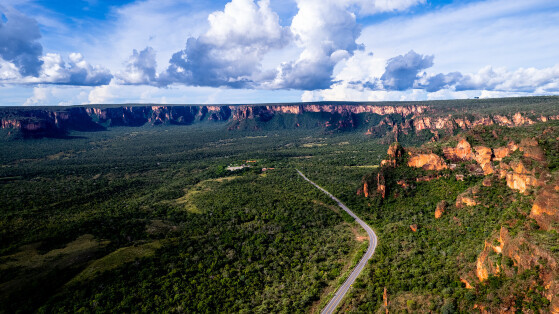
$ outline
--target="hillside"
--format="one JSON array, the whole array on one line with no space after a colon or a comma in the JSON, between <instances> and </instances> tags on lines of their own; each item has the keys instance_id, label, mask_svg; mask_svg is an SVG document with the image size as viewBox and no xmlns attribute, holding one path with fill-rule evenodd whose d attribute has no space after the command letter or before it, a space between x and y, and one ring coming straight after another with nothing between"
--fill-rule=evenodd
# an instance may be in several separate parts
<instances>
[{"instance_id":1,"label":"hillside","mask_svg":"<svg viewBox=\"0 0 559 314\"><path fill-rule=\"evenodd\" d=\"M370 275L360 283L358 291L345 305L349 308L367 310L380 307L382 291L387 288L388 311L419 310L426 311L441 307L466 312L477 310L483 312L559 312L559 257L557 245L559 226L559 124L551 123L518 128L484 127L475 129L440 142L426 144L417 148L406 148L396 143L390 146L387 157L374 172L364 177L362 186L357 193L369 199L369 209L363 211L370 214L372 224L380 229L380 246L372 261Z\"/></svg>"}]
</instances>

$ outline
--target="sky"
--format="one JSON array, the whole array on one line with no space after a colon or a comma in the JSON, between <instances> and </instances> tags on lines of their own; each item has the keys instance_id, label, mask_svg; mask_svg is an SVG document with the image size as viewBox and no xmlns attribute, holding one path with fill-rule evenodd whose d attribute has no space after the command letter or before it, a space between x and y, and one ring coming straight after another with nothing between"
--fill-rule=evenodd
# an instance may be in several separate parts
<instances>
[{"instance_id":1,"label":"sky","mask_svg":"<svg viewBox=\"0 0 559 314\"><path fill-rule=\"evenodd\" d=\"M559 0L241 0L219 1L175 0L110 1L106 0L1 0L0 5L0 106L69 105L115 103L227 104L314 101L363 101L483 98L559 94Z\"/></svg>"}]
</instances>

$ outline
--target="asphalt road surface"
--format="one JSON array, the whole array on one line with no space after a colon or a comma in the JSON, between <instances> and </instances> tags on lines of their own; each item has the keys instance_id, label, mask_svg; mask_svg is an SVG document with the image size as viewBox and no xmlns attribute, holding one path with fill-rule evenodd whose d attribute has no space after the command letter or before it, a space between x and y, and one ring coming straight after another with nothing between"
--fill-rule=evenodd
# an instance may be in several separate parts
<instances>
[{"instance_id":1,"label":"asphalt road surface","mask_svg":"<svg viewBox=\"0 0 559 314\"><path fill-rule=\"evenodd\" d=\"M370 258L371 258L377 245L377 237L372 228L358 217L346 206L339 200L330 193L306 177L301 171L297 170L298 174L304 179L325 193L332 199L345 211L356 220L367 233L369 238L369 245L367 250L357 265L353 270L350 275L340 288L336 292L334 296L323 310L321 313L326 314L333 313L356 279L362 271Z\"/></svg>"}]
</instances>

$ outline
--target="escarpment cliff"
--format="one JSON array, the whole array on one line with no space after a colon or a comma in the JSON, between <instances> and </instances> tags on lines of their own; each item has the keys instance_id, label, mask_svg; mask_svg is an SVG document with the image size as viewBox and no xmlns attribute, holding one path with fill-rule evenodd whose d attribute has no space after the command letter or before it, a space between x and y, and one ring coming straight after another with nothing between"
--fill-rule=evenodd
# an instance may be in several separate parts
<instances>
[{"instance_id":1,"label":"escarpment cliff","mask_svg":"<svg viewBox=\"0 0 559 314\"><path fill-rule=\"evenodd\" d=\"M510 100L512 105L503 107L496 111L487 111L482 103L473 102L468 106L464 107L454 101L443 104L426 102L392 103L372 103L332 102L256 105L147 105L48 107L9 107L0 109L1 128L20 132L26 137L53 137L65 135L72 131L89 132L124 126L135 127L147 125L189 125L204 122L226 122L229 130L254 130L276 128L322 128L328 131L349 131L356 130L374 137L384 137L396 141L409 137L418 137L436 140L442 135L452 135L459 131L467 130L480 126L496 125L501 126L519 126L559 119L559 106L553 106L545 113L535 112L531 103L524 101L519 106L519 100ZM559 104L559 98L545 98L546 103L550 102ZM532 102L541 100L533 97Z\"/></svg>"},{"instance_id":2,"label":"escarpment cliff","mask_svg":"<svg viewBox=\"0 0 559 314\"><path fill-rule=\"evenodd\" d=\"M361 120L361 116L383 117L393 115L410 118L425 113L429 108L423 105L415 105L403 106L398 105L386 106L381 105L326 104L263 105L208 106L202 105L173 105L165 106L161 105L145 106L137 105L110 107L97 107L93 106L34 108L12 107L0 109L1 129L21 131L25 137L54 137L64 135L71 131L79 131L83 132L104 130L111 127L137 127L147 125L188 125L204 122L227 122L230 130L239 129L259 129L266 128L266 124L274 119L281 120L281 125L274 124L274 127L288 128L307 127L320 127L332 130L344 130L355 129L372 120L379 120L369 117Z\"/></svg>"}]
</instances>

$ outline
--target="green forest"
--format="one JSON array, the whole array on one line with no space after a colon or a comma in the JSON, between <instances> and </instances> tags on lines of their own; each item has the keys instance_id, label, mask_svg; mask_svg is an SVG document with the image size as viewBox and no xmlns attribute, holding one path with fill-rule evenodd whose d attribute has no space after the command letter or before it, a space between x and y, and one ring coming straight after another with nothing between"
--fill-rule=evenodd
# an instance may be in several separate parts
<instances>
[{"instance_id":1,"label":"green forest","mask_svg":"<svg viewBox=\"0 0 559 314\"><path fill-rule=\"evenodd\" d=\"M363 178L376 174L389 146L386 139L377 139L360 132L327 132L322 129L227 131L225 123L187 126L125 127L90 133L73 132L70 139L3 140L0 152L0 312L189 312L220 312L269 313L318 312L355 265L367 246L363 230L325 195L299 177L296 168L336 196L375 229L380 242L376 252L342 304L344 310L367 313L382 309L384 288L395 311L469 312L478 303L499 305L511 293L502 286L515 286L521 310L544 311L550 303L537 288L524 286L526 280L540 281L536 272L519 274L517 278L493 277L469 290L461 280L461 274L468 272L484 248L484 241L512 220L511 233L529 233L548 243L559 240L557 233L539 230L527 216L535 196L520 194L507 188L505 180L495 180L490 187L482 186L483 177L468 176L462 181L450 175L427 182L414 182L410 190L394 185L388 198L360 196ZM523 128L480 127L464 135L475 145L502 146L504 139L539 135L551 124L539 124ZM454 203L459 194L474 186L481 186L478 193L481 205L458 210L452 206L440 220L433 217L438 202ZM556 132L540 143L547 155L549 171L555 171L559 165ZM412 180L430 172L405 166L387 172L387 181ZM425 145L434 153L456 143L456 136ZM417 138L403 138L404 145L421 145ZM409 229L412 223L418 226L417 233ZM243 168L231 171L228 167Z\"/></svg>"},{"instance_id":2,"label":"green forest","mask_svg":"<svg viewBox=\"0 0 559 314\"><path fill-rule=\"evenodd\" d=\"M325 298L343 279L363 251L363 243L356 240L356 233L362 232L348 216L341 213L326 196L298 177L294 165L318 160L343 167L367 162L373 165L386 148L369 142L365 137L343 134L332 136L305 131L251 132L226 132L214 126L194 126L187 129L179 127L118 128L73 139L50 139L4 142L0 175L2 207L1 212L0 307L5 312L143 311L230 312L304 312L323 305ZM244 164L251 166L237 171L227 171L227 166ZM368 168L352 167L364 174ZM360 149L359 158L353 153ZM263 172L261 168L274 168Z\"/></svg>"}]
</instances>

